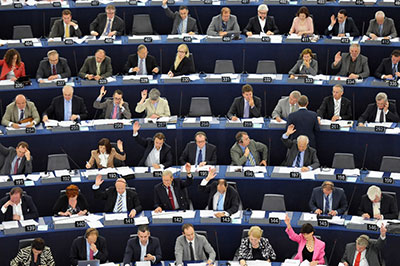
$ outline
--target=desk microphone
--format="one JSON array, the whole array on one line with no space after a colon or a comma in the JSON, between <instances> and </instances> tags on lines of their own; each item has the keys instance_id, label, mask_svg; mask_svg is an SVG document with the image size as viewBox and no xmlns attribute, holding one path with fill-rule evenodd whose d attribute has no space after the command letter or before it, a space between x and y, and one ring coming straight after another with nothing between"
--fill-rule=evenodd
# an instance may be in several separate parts
<instances>
[{"instance_id":1,"label":"desk microphone","mask_svg":"<svg viewBox=\"0 0 400 266\"><path fill-rule=\"evenodd\" d=\"M269 149L268 147L267 162L267 166L271 165L270 164L270 156L272 147L271 144L272 146L271 141L271 137L269 137L268 141L268 145Z\"/></svg>"},{"instance_id":2,"label":"desk microphone","mask_svg":"<svg viewBox=\"0 0 400 266\"><path fill-rule=\"evenodd\" d=\"M218 241L219 243L218 238L218 234L216 230L214 231L216 242L217 251L218 261L219 261L221 260L220 255L220 251Z\"/></svg>"},{"instance_id":3,"label":"desk microphone","mask_svg":"<svg viewBox=\"0 0 400 266\"><path fill-rule=\"evenodd\" d=\"M348 203L348 210L349 210L355 194L356 190L356 186L354 186L353 193L352 191L351 197Z\"/></svg>"},{"instance_id":4,"label":"desk microphone","mask_svg":"<svg viewBox=\"0 0 400 266\"><path fill-rule=\"evenodd\" d=\"M365 144L365 149L362 163L361 170L363 171L367 171L367 168L365 168L365 164L366 158L368 147L368 143Z\"/></svg>"},{"instance_id":5,"label":"desk microphone","mask_svg":"<svg viewBox=\"0 0 400 266\"><path fill-rule=\"evenodd\" d=\"M78 167L75 169L81 169L81 167L71 158L73 157L70 157L68 153L64 150L62 146L60 146L61 151L65 153L70 160L71 160L74 165L74 166Z\"/></svg>"},{"instance_id":6,"label":"desk microphone","mask_svg":"<svg viewBox=\"0 0 400 266\"><path fill-rule=\"evenodd\" d=\"M327 262L326 263L328 266L330 263L331 259L333 255L333 252L336 246L337 241L335 238L334 242L332 250L331 250L329 258Z\"/></svg>"},{"instance_id":7,"label":"desk microphone","mask_svg":"<svg viewBox=\"0 0 400 266\"><path fill-rule=\"evenodd\" d=\"M79 75L78 76L79 72L77 64L76 54L75 50L73 50L73 54L74 60L75 71L77 74L78 77Z\"/></svg>"}]
</instances>

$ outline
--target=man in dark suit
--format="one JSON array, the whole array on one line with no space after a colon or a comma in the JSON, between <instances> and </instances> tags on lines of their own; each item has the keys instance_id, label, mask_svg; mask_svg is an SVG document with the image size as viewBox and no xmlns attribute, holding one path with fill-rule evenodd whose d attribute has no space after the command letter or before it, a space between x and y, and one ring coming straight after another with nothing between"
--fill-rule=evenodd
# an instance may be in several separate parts
<instances>
[{"instance_id":1,"label":"man in dark suit","mask_svg":"<svg viewBox=\"0 0 400 266\"><path fill-rule=\"evenodd\" d=\"M274 17L272 16L268 16L268 6L265 4L260 4L257 9L258 15L250 18L248 23L246 27L243 29L243 33L247 35L248 36L252 36L253 34L257 34L264 33L267 35L279 34L279 30L275 23Z\"/></svg>"},{"instance_id":2,"label":"man in dark suit","mask_svg":"<svg viewBox=\"0 0 400 266\"><path fill-rule=\"evenodd\" d=\"M308 103L308 96L303 95L298 99L299 111L289 114L287 121L287 126L294 124L295 129L291 138L296 138L300 135L305 135L309 138L310 146L312 147L316 147L315 132L320 131L317 115L314 111L307 110Z\"/></svg>"},{"instance_id":3,"label":"man in dark suit","mask_svg":"<svg viewBox=\"0 0 400 266\"><path fill-rule=\"evenodd\" d=\"M209 183L209 181L215 178L216 174L216 169L212 168L209 172L207 178L203 179L199 186L199 190L209 194L207 208L208 206L208 210L221 211L214 214L218 218L225 216L229 216L235 213L239 210L240 198L238 193L235 188L229 185L225 179L220 179L214 182Z\"/></svg>"},{"instance_id":4,"label":"man in dark suit","mask_svg":"<svg viewBox=\"0 0 400 266\"><path fill-rule=\"evenodd\" d=\"M164 210L186 210L190 208L190 200L186 188L193 183L193 176L191 173L191 165L188 163L186 163L185 167L187 174L186 181L179 178L174 178L172 172L168 170L165 170L162 175L162 182L154 186L154 205L156 213L161 212Z\"/></svg>"},{"instance_id":5,"label":"man in dark suit","mask_svg":"<svg viewBox=\"0 0 400 266\"><path fill-rule=\"evenodd\" d=\"M207 137L205 132L200 131L195 134L195 142L189 142L186 146L179 159L179 163L183 165L187 162L193 165L203 166L206 165L217 165L217 157L216 146L207 142Z\"/></svg>"},{"instance_id":6,"label":"man in dark suit","mask_svg":"<svg viewBox=\"0 0 400 266\"><path fill-rule=\"evenodd\" d=\"M358 211L358 215L363 217L365 219L375 218L376 219L398 219L398 215L399 215L397 203L394 197L387 193L383 193L379 187L373 185L368 188L367 194L362 196L360 204Z\"/></svg>"},{"instance_id":7,"label":"man in dark suit","mask_svg":"<svg viewBox=\"0 0 400 266\"><path fill-rule=\"evenodd\" d=\"M125 30L125 24L123 20L115 14L117 9L112 4L106 5L105 12L107 13L102 13L98 14L95 20L91 22L90 27L90 34L93 36L110 36L108 37L116 36L120 36L124 34Z\"/></svg>"},{"instance_id":8,"label":"man in dark suit","mask_svg":"<svg viewBox=\"0 0 400 266\"><path fill-rule=\"evenodd\" d=\"M114 91L113 95L113 99L109 99L105 100L107 101L101 102L102 97L107 93L104 86L102 86L100 90L100 94L96 100L94 101L93 106L96 109L104 110L104 118L109 119L130 119L131 117L131 113L129 108L129 104L123 100L123 93L122 91L118 89Z\"/></svg>"},{"instance_id":9,"label":"man in dark suit","mask_svg":"<svg viewBox=\"0 0 400 266\"><path fill-rule=\"evenodd\" d=\"M70 261L73 266L78 265L78 260L100 260L100 263L105 263L108 259L108 252L106 243L106 239L104 237L100 236L98 230L94 228L88 228L86 231L84 236L80 236L73 240L70 251Z\"/></svg>"},{"instance_id":10,"label":"man in dark suit","mask_svg":"<svg viewBox=\"0 0 400 266\"><path fill-rule=\"evenodd\" d=\"M359 117L358 122L358 126L364 126L364 122L399 122L400 120L397 110L396 106L393 102L389 104L388 98L386 93L380 92L375 96L376 103L369 104L363 114Z\"/></svg>"},{"instance_id":11,"label":"man in dark suit","mask_svg":"<svg viewBox=\"0 0 400 266\"><path fill-rule=\"evenodd\" d=\"M318 110L317 109L318 120L323 119L328 119L332 121L344 120L348 120L352 119L351 102L350 100L342 96L344 92L344 87L340 84L335 84L332 90L332 96L328 96L324 98L322 103Z\"/></svg>"},{"instance_id":12,"label":"man in dark suit","mask_svg":"<svg viewBox=\"0 0 400 266\"><path fill-rule=\"evenodd\" d=\"M72 20L72 14L70 10L65 8L62 12L62 18L55 21L51 29L49 36L49 38L60 37L68 38L69 37L76 37L80 38L82 37L82 33L80 29L79 28L78 23L76 20Z\"/></svg>"},{"instance_id":13,"label":"man in dark suit","mask_svg":"<svg viewBox=\"0 0 400 266\"><path fill-rule=\"evenodd\" d=\"M150 233L148 225L140 225L137 230L137 236L131 237L133 238L128 239L123 260L123 265L130 265L131 262L142 261L149 261L153 264L156 264L160 262L162 258L160 243L159 239L150 235ZM143 251L142 247L146 248Z\"/></svg>"},{"instance_id":14,"label":"man in dark suit","mask_svg":"<svg viewBox=\"0 0 400 266\"><path fill-rule=\"evenodd\" d=\"M227 114L228 118L234 121L238 120L238 118L244 118L261 117L261 100L258 96L253 96L253 89L251 85L245 84L242 88L242 96L235 98Z\"/></svg>"},{"instance_id":15,"label":"man in dark suit","mask_svg":"<svg viewBox=\"0 0 400 266\"><path fill-rule=\"evenodd\" d=\"M351 17L348 17L347 12L345 9L341 9L338 13L338 14L336 19L334 13L331 17L331 22L327 29L325 31L325 35L329 35L341 37L358 36L360 35L359 31Z\"/></svg>"},{"instance_id":16,"label":"man in dark suit","mask_svg":"<svg viewBox=\"0 0 400 266\"><path fill-rule=\"evenodd\" d=\"M196 34L198 34L197 21L193 18L189 16L189 11L187 6L181 6L179 7L179 11L173 12L170 9L167 5L167 0L163 0L162 5L162 7L165 11L165 13L169 18L173 20L173 25L171 34L180 34L187 33L191 35Z\"/></svg>"},{"instance_id":17,"label":"man in dark suit","mask_svg":"<svg viewBox=\"0 0 400 266\"><path fill-rule=\"evenodd\" d=\"M311 211L316 214L328 214L333 216L340 215L344 214L348 207L347 199L343 189L341 188L335 188L333 182L329 181L324 181L321 187L314 188L310 199L309 204Z\"/></svg>"},{"instance_id":18,"label":"man in dark suit","mask_svg":"<svg viewBox=\"0 0 400 266\"><path fill-rule=\"evenodd\" d=\"M105 51L101 49L100 49L96 51L95 56L89 56L85 59L84 63L79 72L79 77L83 79L85 78L90 80L94 80L98 81L102 78L106 78L112 76L112 71L111 58L107 56L106 55Z\"/></svg>"},{"instance_id":19,"label":"man in dark suit","mask_svg":"<svg viewBox=\"0 0 400 266\"><path fill-rule=\"evenodd\" d=\"M124 67L124 73L128 74L139 75L148 75L157 74L159 73L159 69L158 65L154 56L148 54L148 51L146 46L142 44L138 46L137 50L137 54L135 54L129 55L128 60L126 63Z\"/></svg>"},{"instance_id":20,"label":"man in dark suit","mask_svg":"<svg viewBox=\"0 0 400 266\"><path fill-rule=\"evenodd\" d=\"M102 175L97 175L96 178L95 183L92 187L96 199L106 200L104 208L104 212L112 212L116 213L127 212L131 218L135 217L142 209L140 202L139 197L135 190L127 188L127 184L126 180L122 178L118 178L115 182L115 186L111 186L104 191L100 190L100 186L104 181L102 179Z\"/></svg>"},{"instance_id":21,"label":"man in dark suit","mask_svg":"<svg viewBox=\"0 0 400 266\"><path fill-rule=\"evenodd\" d=\"M44 79L52 80L71 77L71 71L68 65L67 59L60 57L56 50L50 50L47 54L47 58L44 58L40 63L37 71L36 78L40 83L44 83Z\"/></svg>"},{"instance_id":22,"label":"man in dark suit","mask_svg":"<svg viewBox=\"0 0 400 266\"><path fill-rule=\"evenodd\" d=\"M367 36L374 40L378 38L378 37L382 37L388 39L397 37L397 32L394 23L393 19L385 17L385 13L382 11L377 11L375 14L375 19L370 20L368 29L366 33Z\"/></svg>"},{"instance_id":23,"label":"man in dark suit","mask_svg":"<svg viewBox=\"0 0 400 266\"><path fill-rule=\"evenodd\" d=\"M165 143L165 139L166 139L164 134L160 132L156 133L153 138L148 138L146 139L139 136L138 132L140 128L140 125L138 121L136 121L133 126L133 136L136 142L144 148L145 148L144 154L138 165L143 166L153 167L157 169L170 167L173 163L173 159L172 155L171 146Z\"/></svg>"},{"instance_id":24,"label":"man in dark suit","mask_svg":"<svg viewBox=\"0 0 400 266\"><path fill-rule=\"evenodd\" d=\"M366 235L361 235L357 238L355 243L348 243L345 248L345 252L341 260L342 263L346 266L364 265L377 266L384 266L385 264L381 253L384 249L386 242L386 234L387 230L383 224L380 228L380 237L377 239L371 239ZM365 264L360 264L363 260Z\"/></svg>"},{"instance_id":25,"label":"man in dark suit","mask_svg":"<svg viewBox=\"0 0 400 266\"><path fill-rule=\"evenodd\" d=\"M268 149L266 145L262 143L249 138L248 133L243 131L239 131L235 136L236 141L233 145L230 150L231 159L232 161L231 165L248 166L254 166L258 165L267 166Z\"/></svg>"},{"instance_id":26,"label":"man in dark suit","mask_svg":"<svg viewBox=\"0 0 400 266\"><path fill-rule=\"evenodd\" d=\"M43 122L47 122L50 119L54 119L58 121L65 121L86 120L88 115L87 109L84 102L83 98L80 97L73 94L74 90L72 86L68 85L65 85L62 90L63 94L52 99L51 105L47 108L43 114Z\"/></svg>"},{"instance_id":27,"label":"man in dark suit","mask_svg":"<svg viewBox=\"0 0 400 266\"><path fill-rule=\"evenodd\" d=\"M5 175L24 174L28 174L32 173L32 163L33 159L30 152L28 143L22 141L18 143L16 148L11 147L7 148L0 144L0 152L3 158L4 158L4 162L0 171L0 174Z\"/></svg>"},{"instance_id":28,"label":"man in dark suit","mask_svg":"<svg viewBox=\"0 0 400 266\"><path fill-rule=\"evenodd\" d=\"M298 136L296 140L289 139L289 136L293 134L296 130L292 124L288 126L286 133L283 134L281 139L283 143L287 148L287 152L286 157L282 164L284 166L301 168L301 171L304 172L312 170L319 167L320 165L319 161L317 157L316 150L308 145L309 141L308 137L304 135Z\"/></svg>"},{"instance_id":29,"label":"man in dark suit","mask_svg":"<svg viewBox=\"0 0 400 266\"><path fill-rule=\"evenodd\" d=\"M1 199L0 202L1 209L0 214L0 222L7 221L17 221L33 219L37 219L39 216L38 211L32 199L32 197L23 192L23 190L19 187L15 187L11 189L10 193Z\"/></svg>"},{"instance_id":30,"label":"man in dark suit","mask_svg":"<svg viewBox=\"0 0 400 266\"><path fill-rule=\"evenodd\" d=\"M384 58L378 67L375 73L375 77L379 79L388 80L393 80L391 79L398 80L400 77L400 63L399 65L400 59L400 50L397 49L392 51L391 56L392 57Z\"/></svg>"},{"instance_id":31,"label":"man in dark suit","mask_svg":"<svg viewBox=\"0 0 400 266\"><path fill-rule=\"evenodd\" d=\"M337 74L339 76L343 76L347 77L351 79L364 79L368 77L370 73L368 62L368 58L360 54L360 45L356 43L352 43L349 48L349 53L345 53L344 52L342 56L340 51L335 54L334 62L330 66L334 70L341 68Z\"/></svg>"}]
</instances>

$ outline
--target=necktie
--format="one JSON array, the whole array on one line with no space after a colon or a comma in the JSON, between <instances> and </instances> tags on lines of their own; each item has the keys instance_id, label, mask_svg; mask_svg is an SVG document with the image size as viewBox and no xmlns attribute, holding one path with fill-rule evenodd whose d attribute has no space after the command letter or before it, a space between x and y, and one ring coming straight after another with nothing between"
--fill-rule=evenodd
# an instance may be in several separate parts
<instances>
[{"instance_id":1,"label":"necktie","mask_svg":"<svg viewBox=\"0 0 400 266\"><path fill-rule=\"evenodd\" d=\"M383 25L379 25L379 36L382 37Z\"/></svg>"},{"instance_id":2,"label":"necktie","mask_svg":"<svg viewBox=\"0 0 400 266\"><path fill-rule=\"evenodd\" d=\"M292 105L290 107L290 113L293 113L294 111L294 107L296 106Z\"/></svg>"},{"instance_id":3,"label":"necktie","mask_svg":"<svg viewBox=\"0 0 400 266\"><path fill-rule=\"evenodd\" d=\"M19 121L20 120L23 120L24 118L24 110L21 110L20 117Z\"/></svg>"},{"instance_id":4,"label":"necktie","mask_svg":"<svg viewBox=\"0 0 400 266\"><path fill-rule=\"evenodd\" d=\"M340 23L339 26L339 34L344 34L345 32L344 27L344 23Z\"/></svg>"},{"instance_id":5,"label":"necktie","mask_svg":"<svg viewBox=\"0 0 400 266\"><path fill-rule=\"evenodd\" d=\"M222 211L224 210L223 203L223 194L220 194L218 200L217 207L217 211Z\"/></svg>"},{"instance_id":6,"label":"necktie","mask_svg":"<svg viewBox=\"0 0 400 266\"><path fill-rule=\"evenodd\" d=\"M91 260L95 259L94 258L94 253L92 249L90 249L89 254L90 261Z\"/></svg>"},{"instance_id":7,"label":"necktie","mask_svg":"<svg viewBox=\"0 0 400 266\"><path fill-rule=\"evenodd\" d=\"M361 256L361 252L358 252L357 257L356 255L356 259L354 263L354 266L359 266L360 264Z\"/></svg>"},{"instance_id":8,"label":"necktie","mask_svg":"<svg viewBox=\"0 0 400 266\"><path fill-rule=\"evenodd\" d=\"M192 242L189 242L190 257L191 262L192 261L195 261L194 252L193 246Z\"/></svg>"},{"instance_id":9,"label":"necktie","mask_svg":"<svg viewBox=\"0 0 400 266\"><path fill-rule=\"evenodd\" d=\"M139 66L139 70L138 75L144 75L144 59L140 59Z\"/></svg>"},{"instance_id":10,"label":"necktie","mask_svg":"<svg viewBox=\"0 0 400 266\"><path fill-rule=\"evenodd\" d=\"M17 174L18 170L18 169L20 158L18 157L14 166L14 170L13 174Z\"/></svg>"},{"instance_id":11,"label":"necktie","mask_svg":"<svg viewBox=\"0 0 400 266\"><path fill-rule=\"evenodd\" d=\"M122 195L119 195L118 198L117 207L117 211L118 213L122 212L123 204L123 200Z\"/></svg>"},{"instance_id":12,"label":"necktie","mask_svg":"<svg viewBox=\"0 0 400 266\"><path fill-rule=\"evenodd\" d=\"M380 109L381 113L380 111L380 116L379 121L380 123L384 122L384 109Z\"/></svg>"},{"instance_id":13,"label":"necktie","mask_svg":"<svg viewBox=\"0 0 400 266\"><path fill-rule=\"evenodd\" d=\"M108 22L107 27L105 33L106 37L110 32L111 28L111 19L108 19Z\"/></svg>"},{"instance_id":14,"label":"necktie","mask_svg":"<svg viewBox=\"0 0 400 266\"><path fill-rule=\"evenodd\" d=\"M249 116L249 111L250 107L248 102L249 101L245 100L245 104L244 109L243 118L249 118L250 114Z\"/></svg>"},{"instance_id":15,"label":"necktie","mask_svg":"<svg viewBox=\"0 0 400 266\"><path fill-rule=\"evenodd\" d=\"M65 37L70 37L69 29L69 25L66 25L65 28Z\"/></svg>"},{"instance_id":16,"label":"necktie","mask_svg":"<svg viewBox=\"0 0 400 266\"><path fill-rule=\"evenodd\" d=\"M200 149L198 154L197 165L198 165L203 161L202 150Z\"/></svg>"},{"instance_id":17,"label":"necktie","mask_svg":"<svg viewBox=\"0 0 400 266\"><path fill-rule=\"evenodd\" d=\"M380 215L380 209L378 205L379 204L373 204L373 215L375 216L376 215Z\"/></svg>"},{"instance_id":18,"label":"necktie","mask_svg":"<svg viewBox=\"0 0 400 266\"><path fill-rule=\"evenodd\" d=\"M296 158L295 167L300 167L301 157L300 153L301 154L300 152L299 152Z\"/></svg>"},{"instance_id":19,"label":"necktie","mask_svg":"<svg viewBox=\"0 0 400 266\"><path fill-rule=\"evenodd\" d=\"M226 22L222 22L222 30L225 31L227 30L227 23Z\"/></svg>"},{"instance_id":20,"label":"necktie","mask_svg":"<svg viewBox=\"0 0 400 266\"><path fill-rule=\"evenodd\" d=\"M395 78L395 74L397 71L397 64L393 65L392 72L392 74Z\"/></svg>"},{"instance_id":21,"label":"necktie","mask_svg":"<svg viewBox=\"0 0 400 266\"><path fill-rule=\"evenodd\" d=\"M173 197L172 191L169 185L168 188L168 196L173 210L175 210L175 205Z\"/></svg>"},{"instance_id":22,"label":"necktie","mask_svg":"<svg viewBox=\"0 0 400 266\"><path fill-rule=\"evenodd\" d=\"M256 163L253 156L252 155L250 151L248 158L249 161L251 166L255 166L256 164Z\"/></svg>"},{"instance_id":23,"label":"necktie","mask_svg":"<svg viewBox=\"0 0 400 266\"><path fill-rule=\"evenodd\" d=\"M112 119L116 119L117 118L118 110L118 105L115 105L113 111L111 119L112 117Z\"/></svg>"},{"instance_id":24,"label":"necktie","mask_svg":"<svg viewBox=\"0 0 400 266\"><path fill-rule=\"evenodd\" d=\"M100 66L101 68L101 63L96 63L96 75L98 75L98 77L101 73Z\"/></svg>"},{"instance_id":25,"label":"necktie","mask_svg":"<svg viewBox=\"0 0 400 266\"><path fill-rule=\"evenodd\" d=\"M335 116L339 116L340 110L340 106L338 101L336 99L335 102L335 107L334 114Z\"/></svg>"},{"instance_id":26,"label":"necktie","mask_svg":"<svg viewBox=\"0 0 400 266\"><path fill-rule=\"evenodd\" d=\"M52 65L52 75L56 75L57 74L56 67L55 65Z\"/></svg>"},{"instance_id":27,"label":"necktie","mask_svg":"<svg viewBox=\"0 0 400 266\"><path fill-rule=\"evenodd\" d=\"M328 209L330 209L329 206L330 205L329 202L329 196L325 196L327 195L323 196L325 197L325 214L328 214L330 210Z\"/></svg>"}]
</instances>

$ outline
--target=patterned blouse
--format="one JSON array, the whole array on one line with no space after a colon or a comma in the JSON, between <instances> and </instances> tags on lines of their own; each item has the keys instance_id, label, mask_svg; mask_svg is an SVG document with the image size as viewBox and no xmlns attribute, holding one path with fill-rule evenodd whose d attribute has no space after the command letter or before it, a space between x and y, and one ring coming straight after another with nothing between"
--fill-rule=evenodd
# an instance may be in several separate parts
<instances>
[{"instance_id":1,"label":"patterned blouse","mask_svg":"<svg viewBox=\"0 0 400 266\"><path fill-rule=\"evenodd\" d=\"M239 248L239 254L238 258L240 262L241 259L249 260L253 260L252 246L248 236L246 237L241 240L241 244ZM260 243L259 248L261 249L261 253L264 259L266 260L271 259L269 260L274 260L276 259L276 255L272 247L267 238L261 237L260 239Z\"/></svg>"}]
</instances>

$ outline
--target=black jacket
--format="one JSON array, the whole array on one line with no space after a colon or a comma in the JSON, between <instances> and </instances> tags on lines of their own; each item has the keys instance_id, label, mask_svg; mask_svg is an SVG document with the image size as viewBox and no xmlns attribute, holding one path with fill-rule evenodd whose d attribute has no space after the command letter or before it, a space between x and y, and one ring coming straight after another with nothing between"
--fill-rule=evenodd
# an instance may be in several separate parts
<instances>
[{"instance_id":1,"label":"black jacket","mask_svg":"<svg viewBox=\"0 0 400 266\"><path fill-rule=\"evenodd\" d=\"M317 115L324 119L329 119L329 120L333 117L334 113L334 100L333 96L328 96L323 99L323 101L321 105L317 111ZM350 120L352 119L352 115L351 102L350 100L344 97L341 98L340 115L343 120Z\"/></svg>"},{"instance_id":2,"label":"black jacket","mask_svg":"<svg viewBox=\"0 0 400 266\"><path fill-rule=\"evenodd\" d=\"M113 212L115 204L117 200L117 194L118 194L115 187L111 186L104 191L99 189L93 190L95 199L107 200L106 201L104 208L104 212ZM137 192L132 189L127 188L126 191L126 204L128 213L133 209L135 209L137 214L138 213L142 210L142 208Z\"/></svg>"},{"instance_id":3,"label":"black jacket","mask_svg":"<svg viewBox=\"0 0 400 266\"><path fill-rule=\"evenodd\" d=\"M175 76L186 75L190 74L195 73L192 62L188 57L184 57L181 61L176 69L174 67L174 63L171 67L170 70L174 75Z\"/></svg>"},{"instance_id":4,"label":"black jacket","mask_svg":"<svg viewBox=\"0 0 400 266\"><path fill-rule=\"evenodd\" d=\"M254 34L259 34L261 31L261 26L258 17L259 16L255 16L250 18L248 23L246 27L242 30L245 35L248 31L253 33ZM276 24L273 16L267 16L266 18L266 22L264 28L264 33L266 33L269 31L273 32L274 34L278 34L279 32L279 30Z\"/></svg>"},{"instance_id":5,"label":"black jacket","mask_svg":"<svg viewBox=\"0 0 400 266\"><path fill-rule=\"evenodd\" d=\"M359 117L358 122L362 123L367 122L375 122L375 120L377 113L377 105L376 103L372 103L367 106L367 107L363 114ZM399 114L398 116L396 105L392 104L394 103L389 103L388 113L386 115L386 122L399 122Z\"/></svg>"},{"instance_id":6,"label":"black jacket","mask_svg":"<svg viewBox=\"0 0 400 266\"><path fill-rule=\"evenodd\" d=\"M316 147L315 132L320 130L316 112L307 110L302 108L295 112L289 114L287 121L287 126L294 124L296 132L291 135L290 138L293 139L297 138L300 135L306 135L309 139L309 145L312 147Z\"/></svg>"},{"instance_id":7,"label":"black jacket","mask_svg":"<svg viewBox=\"0 0 400 266\"><path fill-rule=\"evenodd\" d=\"M100 36L104 31L105 27L107 23L107 14L105 13L102 13L98 14L95 20L90 23L90 31L96 31ZM116 31L116 35L119 36L123 35L125 30L125 24L123 20L115 14L114 19L111 28L110 32L112 31Z\"/></svg>"},{"instance_id":8,"label":"black jacket","mask_svg":"<svg viewBox=\"0 0 400 266\"><path fill-rule=\"evenodd\" d=\"M230 216L231 215L235 213L239 210L240 198L238 192L232 186L228 185L227 188L224 201L224 211L228 212ZM208 208L209 210L213 210L213 200L214 196L217 191L218 182L216 181L211 181L213 182L209 182L206 186L203 186L199 185L199 190L201 191L209 194L208 201Z\"/></svg>"},{"instance_id":9,"label":"black jacket","mask_svg":"<svg viewBox=\"0 0 400 266\"><path fill-rule=\"evenodd\" d=\"M64 119L64 99L63 95L61 95L54 98L53 99L50 105L43 114L43 115L47 115L49 119L54 119L59 121L63 121ZM85 104L83 98L79 97L80 96L73 95L72 102L72 114L80 115L80 119L85 121L88 117L88 112Z\"/></svg>"},{"instance_id":10,"label":"black jacket","mask_svg":"<svg viewBox=\"0 0 400 266\"><path fill-rule=\"evenodd\" d=\"M188 162L193 165L197 164L195 163L196 158L197 144L193 141L192 141L188 143L187 144L179 159L179 163L183 165L184 164ZM203 154L203 161L206 161L207 165L216 165L217 163L217 159L216 146L212 144L208 143L205 144L206 151L205 158Z\"/></svg>"},{"instance_id":11,"label":"black jacket","mask_svg":"<svg viewBox=\"0 0 400 266\"><path fill-rule=\"evenodd\" d=\"M129 69L132 68L134 68L138 66L138 55L136 54L132 54L130 55L129 55L128 59L124 67L124 73L128 74L136 74L136 72L129 73ZM150 55L147 55L146 60L145 58L146 68L147 74L150 75L152 74L152 70L156 67L159 67L154 56Z\"/></svg>"},{"instance_id":12,"label":"black jacket","mask_svg":"<svg viewBox=\"0 0 400 266\"><path fill-rule=\"evenodd\" d=\"M133 137L137 142L140 145L145 148L145 150L142 158L139 163L139 166L144 166L147 158L154 146L154 142L152 138L148 138L146 139L138 135ZM172 155L171 146L170 146L164 142L161 149L160 154L160 164L163 164L165 168L166 168L170 167L173 163L173 159Z\"/></svg>"},{"instance_id":13,"label":"black jacket","mask_svg":"<svg viewBox=\"0 0 400 266\"><path fill-rule=\"evenodd\" d=\"M123 265L128 264L132 262L140 261L141 249L141 247L139 243L139 239L137 236L132 238L128 239L126 247L123 261ZM154 264L156 264L160 262L162 258L161 248L159 239L156 237L150 236L148 242L147 248L146 250L146 254L150 254L156 257Z\"/></svg>"},{"instance_id":14,"label":"black jacket","mask_svg":"<svg viewBox=\"0 0 400 266\"><path fill-rule=\"evenodd\" d=\"M380 212L384 217L384 219L398 219L398 208L397 203L393 197L384 193L382 193L382 198L380 204ZM368 195L363 195L361 199L360 205L357 214L360 216L365 213L368 213L372 218L373 216L373 210L372 203L368 197Z\"/></svg>"},{"instance_id":15,"label":"black jacket","mask_svg":"<svg viewBox=\"0 0 400 266\"><path fill-rule=\"evenodd\" d=\"M241 96L235 98L229 110L227 115L230 120L233 116L235 116L239 118L243 118L244 110L244 98L245 97ZM261 115L261 100L258 96L253 96L255 106L249 110L249 116L250 118L255 117L260 117Z\"/></svg>"},{"instance_id":16,"label":"black jacket","mask_svg":"<svg viewBox=\"0 0 400 266\"><path fill-rule=\"evenodd\" d=\"M36 79L44 78L42 79L47 79L48 77L52 75L52 71L50 62L49 61L47 57L40 62L37 72L36 77ZM57 74L61 76L61 78L67 78L71 77L71 71L68 65L67 59L60 57L59 56L59 60L56 66L56 70Z\"/></svg>"},{"instance_id":17,"label":"black jacket","mask_svg":"<svg viewBox=\"0 0 400 266\"><path fill-rule=\"evenodd\" d=\"M72 265L77 265L79 260L87 260L86 242L86 238L83 236L78 236L72 243L70 253L70 261ZM105 263L107 261L108 257L108 252L105 238L99 235L95 244L98 250L98 252L94 257L94 259L100 260L101 263Z\"/></svg>"},{"instance_id":18,"label":"black jacket","mask_svg":"<svg viewBox=\"0 0 400 266\"><path fill-rule=\"evenodd\" d=\"M389 58L385 58L383 59L378 67L375 72L375 77L379 79L381 79L382 75L392 75L392 62L390 56ZM400 64L398 64L398 69L400 72Z\"/></svg>"},{"instance_id":19,"label":"black jacket","mask_svg":"<svg viewBox=\"0 0 400 266\"><path fill-rule=\"evenodd\" d=\"M64 212L67 211L68 207L68 198L66 194L65 193L61 195L60 195L53 207L53 211L54 215L56 215L60 212ZM79 192L77 199L77 206L81 211L88 210L89 205L84 195L80 193Z\"/></svg>"},{"instance_id":20,"label":"black jacket","mask_svg":"<svg viewBox=\"0 0 400 266\"><path fill-rule=\"evenodd\" d=\"M351 37L352 36L359 36L360 34L358 29L355 24L353 19L351 17L347 17L347 18L345 22L345 33L349 33ZM329 36L327 35L337 36L339 32L339 24L337 21L332 28L331 32L330 30L329 32L328 27L325 31L325 35Z\"/></svg>"},{"instance_id":21,"label":"black jacket","mask_svg":"<svg viewBox=\"0 0 400 266\"><path fill-rule=\"evenodd\" d=\"M22 211L24 219L25 220L32 219L36 219L40 216L39 215L37 208L34 203L31 196L24 194L23 194L21 198L22 204ZM13 207L9 205L4 215L1 210L0 213L0 222L7 221L12 221L13 219ZM4 196L0 201L0 208L8 201L10 200L10 196Z\"/></svg>"},{"instance_id":22,"label":"black jacket","mask_svg":"<svg viewBox=\"0 0 400 266\"><path fill-rule=\"evenodd\" d=\"M182 180L179 178L175 178L172 183L173 190L176 198L179 205L179 209L184 210L189 209L189 201L187 193L186 187L190 186L193 182L193 176L185 178L187 180ZM168 194L165 187L162 182L154 186L154 207L156 208L160 207L164 210L172 210L172 206L170 201L168 197Z\"/></svg>"}]
</instances>

